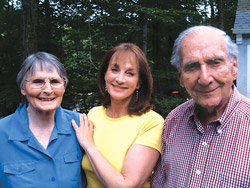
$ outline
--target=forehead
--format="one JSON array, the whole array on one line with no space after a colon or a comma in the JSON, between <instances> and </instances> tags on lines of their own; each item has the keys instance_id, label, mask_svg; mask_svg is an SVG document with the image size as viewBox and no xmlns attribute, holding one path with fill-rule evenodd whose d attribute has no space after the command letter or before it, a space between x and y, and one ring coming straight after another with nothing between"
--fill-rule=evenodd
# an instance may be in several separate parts
<instances>
[{"instance_id":1,"label":"forehead","mask_svg":"<svg viewBox=\"0 0 250 188\"><path fill-rule=\"evenodd\" d=\"M48 67L47 67L38 66L34 68L33 71L30 71L30 74L27 75L28 78L35 77L60 77L60 76L57 70L54 66Z\"/></svg>"},{"instance_id":2,"label":"forehead","mask_svg":"<svg viewBox=\"0 0 250 188\"><path fill-rule=\"evenodd\" d=\"M193 33L186 36L182 41L180 47L180 54L182 58L182 62L188 59L189 60L194 60L197 58L210 58L218 56L227 56L225 39L222 35L217 32L208 30L209 31L202 31Z\"/></svg>"},{"instance_id":3,"label":"forehead","mask_svg":"<svg viewBox=\"0 0 250 188\"><path fill-rule=\"evenodd\" d=\"M129 67L134 69L138 69L139 68L139 64L135 54L133 52L129 51L118 51L114 53L110 61L110 66L114 66L115 64L115 66L124 67Z\"/></svg>"}]
</instances>

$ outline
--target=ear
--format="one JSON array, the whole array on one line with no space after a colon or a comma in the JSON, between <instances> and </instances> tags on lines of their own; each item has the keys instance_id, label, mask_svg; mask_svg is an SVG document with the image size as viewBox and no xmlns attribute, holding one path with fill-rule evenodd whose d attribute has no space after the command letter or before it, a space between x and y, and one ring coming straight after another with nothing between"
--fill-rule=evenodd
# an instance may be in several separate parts
<instances>
[{"instance_id":1,"label":"ear","mask_svg":"<svg viewBox=\"0 0 250 188\"><path fill-rule=\"evenodd\" d=\"M180 85L180 86L184 88L183 80L181 72L179 70L178 74L178 78Z\"/></svg>"},{"instance_id":2,"label":"ear","mask_svg":"<svg viewBox=\"0 0 250 188\"><path fill-rule=\"evenodd\" d=\"M236 80L238 72L238 68L237 57L234 57L233 62L232 72L234 80Z\"/></svg>"},{"instance_id":3,"label":"ear","mask_svg":"<svg viewBox=\"0 0 250 188\"><path fill-rule=\"evenodd\" d=\"M26 96L26 93L24 89L21 89L21 94L24 96Z\"/></svg>"}]
</instances>

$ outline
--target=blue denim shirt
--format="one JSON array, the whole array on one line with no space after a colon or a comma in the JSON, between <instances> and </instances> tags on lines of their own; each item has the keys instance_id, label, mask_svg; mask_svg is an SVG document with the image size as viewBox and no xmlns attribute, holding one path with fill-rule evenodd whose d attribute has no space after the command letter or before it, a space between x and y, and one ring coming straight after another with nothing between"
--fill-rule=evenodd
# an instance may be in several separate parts
<instances>
[{"instance_id":1,"label":"blue denim shirt","mask_svg":"<svg viewBox=\"0 0 250 188\"><path fill-rule=\"evenodd\" d=\"M51 135L47 149L43 148L34 136L29 128L28 118L26 108L27 103L17 108L16 112L0 120L0 187L9 188L7 187L16 188L27 188L31 187L38 188L74 188L78 187L80 188L85 187L86 183L85 176L81 169L81 161L83 153L79 145L74 131L71 124L71 120L74 118L79 125L79 114L59 107L56 111L55 115L56 123Z\"/></svg>"}]
</instances>

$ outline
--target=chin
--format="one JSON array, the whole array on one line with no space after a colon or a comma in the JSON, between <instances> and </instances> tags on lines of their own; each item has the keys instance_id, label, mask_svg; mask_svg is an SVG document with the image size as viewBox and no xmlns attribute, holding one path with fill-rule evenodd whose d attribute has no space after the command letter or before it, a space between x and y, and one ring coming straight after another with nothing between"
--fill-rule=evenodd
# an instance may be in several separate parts
<instances>
[{"instance_id":1,"label":"chin","mask_svg":"<svg viewBox=\"0 0 250 188\"><path fill-rule=\"evenodd\" d=\"M54 106L56 105L52 105L48 106L41 106L40 111L44 112L48 112L55 111L58 107L58 105Z\"/></svg>"}]
</instances>

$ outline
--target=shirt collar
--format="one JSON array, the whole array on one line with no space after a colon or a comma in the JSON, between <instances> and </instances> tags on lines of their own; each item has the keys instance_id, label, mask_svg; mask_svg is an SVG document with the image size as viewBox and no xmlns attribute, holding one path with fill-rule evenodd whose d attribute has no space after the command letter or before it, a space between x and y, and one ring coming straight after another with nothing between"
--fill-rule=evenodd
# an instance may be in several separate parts
<instances>
[{"instance_id":1,"label":"shirt collar","mask_svg":"<svg viewBox=\"0 0 250 188\"><path fill-rule=\"evenodd\" d=\"M238 105L241 98L241 95L235 86L234 84L232 87L232 93L230 97L229 101L222 115L219 119L212 122L209 122L215 124L217 127L217 129L223 129L224 126L225 128L226 122L227 121L229 121L232 114L235 110L237 105ZM195 121L196 118L196 124L198 119L198 118L195 112L196 106L197 106L193 100L192 98L192 104L190 105L188 110L190 111L189 115L189 118Z\"/></svg>"},{"instance_id":2,"label":"shirt collar","mask_svg":"<svg viewBox=\"0 0 250 188\"><path fill-rule=\"evenodd\" d=\"M27 103L24 103L18 107L13 115L13 118L11 122L9 122L10 124L10 129L9 140L15 140L22 141L29 140L32 135L32 133L30 129L29 130L29 125L28 116L26 108L27 107ZM71 134L70 126L68 125L71 125L71 119L64 116L63 110L60 105L56 110L55 117L56 121L55 126L56 129L58 134Z\"/></svg>"},{"instance_id":3,"label":"shirt collar","mask_svg":"<svg viewBox=\"0 0 250 188\"><path fill-rule=\"evenodd\" d=\"M55 127L56 125L57 131L58 133L63 134L71 134L71 122L72 116L70 119L64 112L64 111L60 105L56 110L55 116L56 122Z\"/></svg>"},{"instance_id":4,"label":"shirt collar","mask_svg":"<svg viewBox=\"0 0 250 188\"><path fill-rule=\"evenodd\" d=\"M241 95L235 86L233 84L233 90L231 96L227 105L222 115L219 119L219 121L223 124L225 124L225 122L231 119L232 118L230 118L237 108L238 105L240 100L241 100Z\"/></svg>"}]
</instances>

